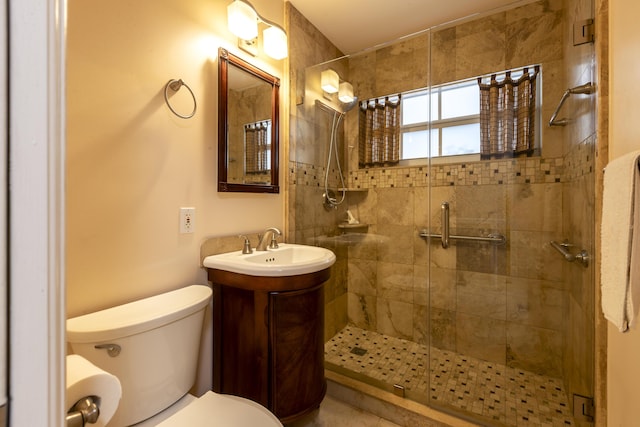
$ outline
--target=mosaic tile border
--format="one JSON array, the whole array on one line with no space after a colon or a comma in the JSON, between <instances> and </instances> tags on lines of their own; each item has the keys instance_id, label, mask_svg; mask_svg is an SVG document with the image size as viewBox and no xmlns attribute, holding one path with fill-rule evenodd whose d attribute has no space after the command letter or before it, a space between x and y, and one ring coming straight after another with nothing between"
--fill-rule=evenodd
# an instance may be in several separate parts
<instances>
[{"instance_id":1,"label":"mosaic tile border","mask_svg":"<svg viewBox=\"0 0 640 427\"><path fill-rule=\"evenodd\" d=\"M563 181L564 165L564 160L560 158L545 159L537 157L533 158L457 163L438 165L432 165L431 178L428 166L394 167L361 169L349 172L347 177L348 187L359 189L387 188L426 187L431 182L433 186L497 185L501 184L550 183L558 183ZM325 167L290 161L289 172L290 183L308 186L320 186L324 176Z\"/></svg>"},{"instance_id":2,"label":"mosaic tile border","mask_svg":"<svg viewBox=\"0 0 640 427\"><path fill-rule=\"evenodd\" d=\"M401 384L405 389L422 394L436 406L442 406L466 412L494 424L512 427L531 426L543 426L558 427L575 425L561 380L451 352L364 330L348 325L325 344L325 360L329 367L337 367L388 385Z\"/></svg>"}]
</instances>

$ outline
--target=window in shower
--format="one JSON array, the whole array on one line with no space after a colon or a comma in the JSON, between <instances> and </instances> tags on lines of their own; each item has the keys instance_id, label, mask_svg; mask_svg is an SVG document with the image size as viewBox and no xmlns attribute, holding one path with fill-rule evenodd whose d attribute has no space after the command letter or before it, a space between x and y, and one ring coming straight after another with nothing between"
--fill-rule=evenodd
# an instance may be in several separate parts
<instances>
[{"instance_id":1,"label":"window in shower","mask_svg":"<svg viewBox=\"0 0 640 427\"><path fill-rule=\"evenodd\" d=\"M479 92L477 83L473 80L460 82L434 87L429 90L416 91L405 95L402 102L401 153L402 159L411 159L476 154L480 152L479 111Z\"/></svg>"},{"instance_id":2,"label":"window in shower","mask_svg":"<svg viewBox=\"0 0 640 427\"><path fill-rule=\"evenodd\" d=\"M401 160L423 159L428 158L445 161L452 156L457 156L455 162L462 156L470 160L480 160L481 144L480 119L480 89L477 78L435 86L430 89L422 89L402 94L400 140L401 144L400 155ZM512 81L518 81L528 68L495 73L480 78L485 80L491 77L502 83L508 74ZM536 103L533 122L535 128L539 122L539 103L541 87L539 83L535 90L538 95L534 97ZM534 129L535 148L539 147L539 132ZM532 66L536 71L538 73L539 66Z\"/></svg>"}]
</instances>

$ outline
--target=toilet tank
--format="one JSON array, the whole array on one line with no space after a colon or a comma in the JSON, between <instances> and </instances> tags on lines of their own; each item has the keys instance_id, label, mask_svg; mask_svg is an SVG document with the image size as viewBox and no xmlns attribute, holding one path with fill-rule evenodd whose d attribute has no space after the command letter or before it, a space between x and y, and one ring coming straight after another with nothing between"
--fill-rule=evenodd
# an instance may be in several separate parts
<instances>
[{"instance_id":1,"label":"toilet tank","mask_svg":"<svg viewBox=\"0 0 640 427\"><path fill-rule=\"evenodd\" d=\"M132 425L159 413L185 395L194 384L198 360L200 341L205 309L211 298L211 288L203 285L193 285L184 288L70 319L66 321L67 339L73 353L80 355L102 369L118 377L122 386L122 397L117 410L109 424L116 427Z\"/></svg>"}]
</instances>

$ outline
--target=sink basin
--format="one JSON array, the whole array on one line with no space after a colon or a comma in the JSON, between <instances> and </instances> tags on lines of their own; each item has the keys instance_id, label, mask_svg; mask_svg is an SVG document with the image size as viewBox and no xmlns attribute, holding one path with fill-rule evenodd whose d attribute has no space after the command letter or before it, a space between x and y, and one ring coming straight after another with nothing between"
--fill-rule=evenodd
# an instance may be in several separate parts
<instances>
[{"instance_id":1,"label":"sink basin","mask_svg":"<svg viewBox=\"0 0 640 427\"><path fill-rule=\"evenodd\" d=\"M316 272L327 268L334 264L336 258L334 253L326 248L294 244L280 244L278 249L270 249L266 251L255 251L251 254L242 254L242 251L238 251L209 256L203 259L204 267L255 276L292 276Z\"/></svg>"}]
</instances>

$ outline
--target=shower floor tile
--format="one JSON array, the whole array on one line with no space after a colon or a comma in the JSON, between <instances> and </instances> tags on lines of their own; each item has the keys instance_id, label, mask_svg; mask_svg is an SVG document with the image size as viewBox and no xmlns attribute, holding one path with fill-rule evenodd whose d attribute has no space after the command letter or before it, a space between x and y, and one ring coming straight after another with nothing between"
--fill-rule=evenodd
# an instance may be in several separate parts
<instances>
[{"instance_id":1,"label":"shower floor tile","mask_svg":"<svg viewBox=\"0 0 640 427\"><path fill-rule=\"evenodd\" d=\"M523 370L466 356L449 351L445 351L351 326L347 326L325 344L325 359L327 363L386 384L403 386L406 391L418 392L437 405L452 407L483 418L497 424L517 427L524 426L546 426L555 427L575 425L561 380L539 375Z\"/></svg>"}]
</instances>

